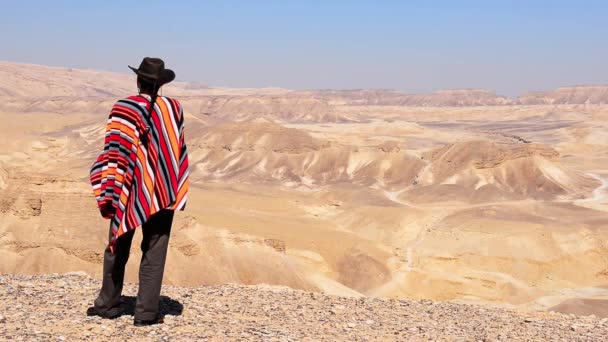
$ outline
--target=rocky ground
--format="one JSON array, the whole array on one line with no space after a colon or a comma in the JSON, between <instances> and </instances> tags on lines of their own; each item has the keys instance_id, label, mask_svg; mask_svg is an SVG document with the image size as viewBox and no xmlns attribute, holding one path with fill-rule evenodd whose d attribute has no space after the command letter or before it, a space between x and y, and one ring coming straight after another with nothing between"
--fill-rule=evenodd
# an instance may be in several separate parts
<instances>
[{"instance_id":1,"label":"rocky ground","mask_svg":"<svg viewBox=\"0 0 608 342\"><path fill-rule=\"evenodd\" d=\"M114 321L84 315L97 293L100 283L84 274L74 273L34 276L0 275L0 340L34 340L49 341L78 340L227 341L255 340L274 341L389 341L395 340L500 341L538 340L555 341L603 341L608 339L608 320L594 317L579 317L554 313L525 313L499 309L442 302L335 297L272 286L205 286L194 288L165 286L160 308L165 317L165 323L154 327L137 328L131 325L136 285L126 285L123 301L125 314Z\"/></svg>"}]
</instances>

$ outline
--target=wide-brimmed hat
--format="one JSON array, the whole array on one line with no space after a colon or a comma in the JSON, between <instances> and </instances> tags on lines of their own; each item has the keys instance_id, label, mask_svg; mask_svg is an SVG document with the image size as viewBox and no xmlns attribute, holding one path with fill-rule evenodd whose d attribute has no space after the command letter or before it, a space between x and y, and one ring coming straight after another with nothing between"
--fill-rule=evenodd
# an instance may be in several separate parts
<instances>
[{"instance_id":1,"label":"wide-brimmed hat","mask_svg":"<svg viewBox=\"0 0 608 342\"><path fill-rule=\"evenodd\" d=\"M175 79L175 73L171 70L165 68L164 62L162 59L158 58L145 57L142 61L138 69L130 66L128 67L139 76L149 81L156 83L159 87L172 81Z\"/></svg>"}]
</instances>

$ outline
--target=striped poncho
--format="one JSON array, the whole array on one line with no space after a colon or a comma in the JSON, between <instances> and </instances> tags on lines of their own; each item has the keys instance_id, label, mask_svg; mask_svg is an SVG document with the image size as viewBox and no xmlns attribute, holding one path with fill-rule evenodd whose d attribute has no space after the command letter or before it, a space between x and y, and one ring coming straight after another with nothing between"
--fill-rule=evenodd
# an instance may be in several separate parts
<instances>
[{"instance_id":1,"label":"striped poncho","mask_svg":"<svg viewBox=\"0 0 608 342\"><path fill-rule=\"evenodd\" d=\"M148 117L149 101L145 96L132 96L115 103L107 121L104 149L92 166L90 179L102 216L111 220L112 237L109 246L113 252L116 240L122 235L142 225L155 213L163 209L183 210L186 204L188 187L188 158L186 145L184 139L184 120L182 107L178 101L165 97L158 97L153 110Z\"/></svg>"}]
</instances>

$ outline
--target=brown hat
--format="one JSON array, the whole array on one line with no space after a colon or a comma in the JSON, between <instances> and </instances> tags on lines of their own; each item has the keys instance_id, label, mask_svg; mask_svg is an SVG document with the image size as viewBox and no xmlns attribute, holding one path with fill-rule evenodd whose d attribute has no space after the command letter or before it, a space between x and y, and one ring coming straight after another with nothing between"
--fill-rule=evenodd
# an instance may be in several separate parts
<instances>
[{"instance_id":1,"label":"brown hat","mask_svg":"<svg viewBox=\"0 0 608 342\"><path fill-rule=\"evenodd\" d=\"M162 59L158 58L145 57L142 61L138 69L130 66L128 67L132 70L139 76L149 81L156 83L159 87L172 81L175 79L175 73L169 69L165 69L164 62Z\"/></svg>"}]
</instances>

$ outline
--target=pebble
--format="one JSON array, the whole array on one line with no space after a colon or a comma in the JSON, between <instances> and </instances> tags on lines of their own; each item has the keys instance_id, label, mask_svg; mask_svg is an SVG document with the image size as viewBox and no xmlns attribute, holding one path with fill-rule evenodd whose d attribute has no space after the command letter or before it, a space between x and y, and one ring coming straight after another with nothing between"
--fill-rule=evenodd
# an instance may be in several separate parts
<instances>
[{"instance_id":1,"label":"pebble","mask_svg":"<svg viewBox=\"0 0 608 342\"><path fill-rule=\"evenodd\" d=\"M317 293L313 295L302 291L290 290L284 287L227 285L186 288L165 285L162 290L161 312L166 313L164 325L140 329L133 328L131 314L112 321L87 317L83 314L99 289L100 283L85 275L68 275L58 275L52 279L47 276L24 276L0 275L0 322L4 322L0 334L15 340L58 340L59 336L50 332L59 330L66 341L99 339L112 340L201 341L218 340L263 341L343 341L410 340L416 338L427 341L435 340L508 341L575 340L608 341L608 318L586 317L530 312L520 312L494 308L445 302L336 297ZM134 296L138 290L135 284L125 284L124 295ZM35 289L36 301L23 292L29 282ZM73 305L61 307L61 316L54 302L58 298ZM64 290L52 285L65 280Z\"/></svg>"}]
</instances>

